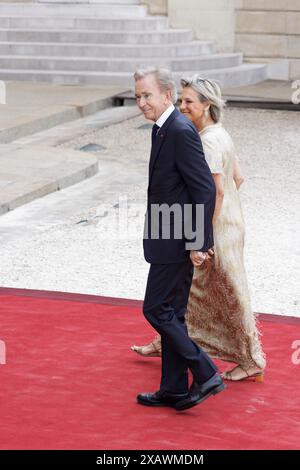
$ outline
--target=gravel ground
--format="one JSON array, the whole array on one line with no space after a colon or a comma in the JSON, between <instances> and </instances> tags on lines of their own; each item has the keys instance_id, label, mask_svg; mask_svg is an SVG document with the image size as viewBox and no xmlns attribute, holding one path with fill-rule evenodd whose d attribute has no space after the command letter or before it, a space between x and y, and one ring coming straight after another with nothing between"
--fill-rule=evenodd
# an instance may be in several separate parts
<instances>
[{"instance_id":1,"label":"gravel ground","mask_svg":"<svg viewBox=\"0 0 300 470\"><path fill-rule=\"evenodd\" d=\"M150 138L150 128L136 129L145 124L144 117L137 117L70 141L63 145L73 147L91 142L103 145L107 148L99 153L99 165L111 164L113 181L120 181L120 185L112 184L110 195L102 196L100 186L98 201L93 207L83 208L76 201L72 215L62 219L55 225L45 226L34 233L11 240L5 240L0 249L1 259L0 284L5 286L73 292L139 299L143 298L148 266L143 259L141 238L144 213ZM300 138L298 113L266 110L236 109L226 109L224 124L234 139L246 179L241 191L241 195L247 232L245 252L245 259L254 311L299 316L299 276L300 252L298 240L299 226L299 195L298 184L300 172L299 163ZM18 219L18 227L26 221L25 212L30 210L30 204L0 218L0 231L2 222ZM110 209L117 202L120 194L124 196L119 204L125 204L126 194L129 202L127 225L119 216L118 208ZM60 197L71 198L71 188L60 192ZM49 197L57 205L55 193L40 200L39 205ZM88 182L75 185L88 191ZM131 178L133 167L140 177ZM106 215L103 203L108 203Z\"/></svg>"}]
</instances>

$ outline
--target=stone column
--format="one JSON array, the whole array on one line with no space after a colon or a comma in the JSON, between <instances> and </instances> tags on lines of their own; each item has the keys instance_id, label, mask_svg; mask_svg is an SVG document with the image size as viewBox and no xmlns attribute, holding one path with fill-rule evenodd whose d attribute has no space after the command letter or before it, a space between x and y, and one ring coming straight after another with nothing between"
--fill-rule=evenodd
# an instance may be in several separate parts
<instances>
[{"instance_id":1,"label":"stone column","mask_svg":"<svg viewBox=\"0 0 300 470\"><path fill-rule=\"evenodd\" d=\"M175 28L192 28L196 39L205 40L214 40L217 44L217 48L219 52L232 52L234 49L235 25L235 7L239 2L236 0L168 0L168 13L170 25Z\"/></svg>"}]
</instances>

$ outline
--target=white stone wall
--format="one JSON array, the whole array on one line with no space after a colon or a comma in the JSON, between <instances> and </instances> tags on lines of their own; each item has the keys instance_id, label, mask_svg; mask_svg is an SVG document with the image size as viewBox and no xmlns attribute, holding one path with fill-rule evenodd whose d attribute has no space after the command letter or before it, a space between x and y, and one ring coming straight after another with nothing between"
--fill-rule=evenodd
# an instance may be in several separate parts
<instances>
[{"instance_id":1,"label":"white stone wall","mask_svg":"<svg viewBox=\"0 0 300 470\"><path fill-rule=\"evenodd\" d=\"M205 40L211 40L216 41L217 45L218 51L223 52L232 52L234 48L235 14L235 0L168 0L168 13L171 27L189 28L193 29L194 33L196 39Z\"/></svg>"},{"instance_id":2,"label":"white stone wall","mask_svg":"<svg viewBox=\"0 0 300 470\"><path fill-rule=\"evenodd\" d=\"M300 0L242 0L239 7L236 12L236 34L235 47L237 51L243 52L245 59L251 62L265 62L269 64L270 78L285 79L295 79L300 77Z\"/></svg>"},{"instance_id":3,"label":"white stone wall","mask_svg":"<svg viewBox=\"0 0 300 470\"><path fill-rule=\"evenodd\" d=\"M240 4L241 4L243 8L250 10L272 10L291 11L295 11L299 10L299 6L300 4L299 0L240 0Z\"/></svg>"}]
</instances>

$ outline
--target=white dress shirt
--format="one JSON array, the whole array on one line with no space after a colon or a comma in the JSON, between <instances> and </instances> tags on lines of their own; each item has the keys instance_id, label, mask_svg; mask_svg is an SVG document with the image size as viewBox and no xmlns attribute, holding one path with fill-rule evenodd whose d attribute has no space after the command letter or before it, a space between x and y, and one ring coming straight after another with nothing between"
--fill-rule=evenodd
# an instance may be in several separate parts
<instances>
[{"instance_id":1,"label":"white dress shirt","mask_svg":"<svg viewBox=\"0 0 300 470\"><path fill-rule=\"evenodd\" d=\"M156 122L156 125L160 127L164 126L163 125L175 109L174 105L173 104L169 106L159 118Z\"/></svg>"}]
</instances>

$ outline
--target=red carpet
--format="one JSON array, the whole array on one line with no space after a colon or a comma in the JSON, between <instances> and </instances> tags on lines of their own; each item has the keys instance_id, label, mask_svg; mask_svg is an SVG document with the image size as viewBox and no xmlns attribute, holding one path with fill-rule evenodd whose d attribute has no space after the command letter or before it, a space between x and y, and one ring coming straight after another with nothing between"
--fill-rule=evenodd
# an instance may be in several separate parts
<instances>
[{"instance_id":1,"label":"red carpet","mask_svg":"<svg viewBox=\"0 0 300 470\"><path fill-rule=\"evenodd\" d=\"M300 449L300 365L292 363L292 354L299 358L292 346L295 340L300 340L300 321L296 319L262 315L263 345L267 354L268 366L264 383L244 382L229 384L226 391L183 414L169 408L151 409L135 404L135 395L142 391L154 391L158 387L160 371L160 359L140 359L128 348L133 342L144 343L151 337L151 332L141 313L140 302L89 296L0 289L0 339L6 344L6 364L0 365L1 381L1 416L0 449L129 449Z\"/></svg>"}]
</instances>

